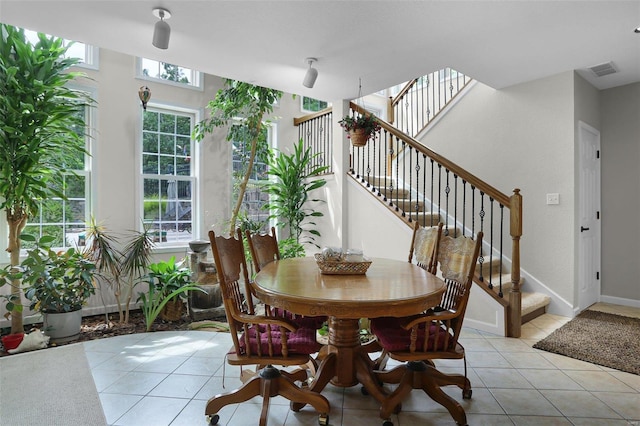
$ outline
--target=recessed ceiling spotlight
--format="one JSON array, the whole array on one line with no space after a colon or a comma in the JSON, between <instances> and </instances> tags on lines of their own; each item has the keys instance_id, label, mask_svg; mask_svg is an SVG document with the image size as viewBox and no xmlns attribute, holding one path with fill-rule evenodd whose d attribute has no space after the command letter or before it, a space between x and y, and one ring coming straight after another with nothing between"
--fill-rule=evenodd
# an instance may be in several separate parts
<instances>
[{"instance_id":1,"label":"recessed ceiling spotlight","mask_svg":"<svg viewBox=\"0 0 640 426\"><path fill-rule=\"evenodd\" d=\"M634 32L636 33L640 33L640 27L636 27L638 28L635 28Z\"/></svg>"}]
</instances>

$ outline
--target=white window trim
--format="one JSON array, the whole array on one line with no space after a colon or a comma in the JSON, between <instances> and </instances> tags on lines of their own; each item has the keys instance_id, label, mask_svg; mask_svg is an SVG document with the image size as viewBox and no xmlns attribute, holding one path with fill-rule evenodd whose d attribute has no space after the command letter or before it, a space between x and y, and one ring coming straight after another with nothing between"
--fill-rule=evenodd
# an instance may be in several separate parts
<instances>
[{"instance_id":1,"label":"white window trim","mask_svg":"<svg viewBox=\"0 0 640 426\"><path fill-rule=\"evenodd\" d=\"M171 86L183 88L187 88L192 90L203 91L203 83L204 77L202 72L192 69L194 73L194 84L187 84L164 79L155 77L147 76L143 74L142 61L143 58L139 57L136 57L136 78L140 80L154 82L164 84ZM154 58L150 60L156 61ZM162 62L161 60L156 62Z\"/></svg>"},{"instance_id":2,"label":"white window trim","mask_svg":"<svg viewBox=\"0 0 640 426\"><path fill-rule=\"evenodd\" d=\"M200 234L202 218L200 214L199 201L202 195L201 190L201 178L200 174L201 164L201 154L200 143L194 141L192 146L191 157L193 186L192 191L192 228L191 233L194 238ZM135 164L136 170L135 174L137 182L136 181L135 199L136 227L137 231L142 231L144 211L143 207L144 183L145 176L150 176L142 173L141 165L143 136L143 127L144 111L140 109L136 146L135 151L136 159ZM193 115L193 124L194 126L201 121L202 109L189 108L167 103L151 102L147 105L147 109L165 111L171 113L181 113ZM155 244L154 252L173 252L177 249L182 250L188 247L188 242L168 242L164 243L160 242ZM182 85L179 87L186 87L186 85Z\"/></svg>"}]
</instances>

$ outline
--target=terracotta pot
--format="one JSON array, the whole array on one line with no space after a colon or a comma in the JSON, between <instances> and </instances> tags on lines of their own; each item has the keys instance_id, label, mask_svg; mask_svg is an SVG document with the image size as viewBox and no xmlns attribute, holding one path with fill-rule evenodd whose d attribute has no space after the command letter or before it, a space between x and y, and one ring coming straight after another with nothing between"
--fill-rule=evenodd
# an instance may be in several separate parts
<instances>
[{"instance_id":1,"label":"terracotta pot","mask_svg":"<svg viewBox=\"0 0 640 426\"><path fill-rule=\"evenodd\" d=\"M354 129L356 130L351 130L349 133L349 137L353 146L360 147L365 146L369 138L364 129Z\"/></svg>"}]
</instances>

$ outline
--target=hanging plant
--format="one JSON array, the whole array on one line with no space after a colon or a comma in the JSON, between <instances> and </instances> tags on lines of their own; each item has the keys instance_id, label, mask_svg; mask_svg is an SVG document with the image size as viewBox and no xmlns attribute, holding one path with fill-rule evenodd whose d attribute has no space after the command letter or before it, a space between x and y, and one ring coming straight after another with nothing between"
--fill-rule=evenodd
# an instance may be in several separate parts
<instances>
[{"instance_id":1,"label":"hanging plant","mask_svg":"<svg viewBox=\"0 0 640 426\"><path fill-rule=\"evenodd\" d=\"M348 115L343 117L339 122L342 128L347 132L347 136L351 141L354 146L364 146L370 138L375 137L375 134L380 131L381 127L376 117L372 114L363 114L365 115L352 116Z\"/></svg>"}]
</instances>

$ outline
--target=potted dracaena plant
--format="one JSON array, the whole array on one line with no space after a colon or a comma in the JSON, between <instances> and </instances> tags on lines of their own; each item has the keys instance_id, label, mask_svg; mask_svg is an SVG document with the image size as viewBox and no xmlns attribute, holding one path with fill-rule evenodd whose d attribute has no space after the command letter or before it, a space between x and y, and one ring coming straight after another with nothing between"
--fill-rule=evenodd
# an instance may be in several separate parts
<instances>
[{"instance_id":1,"label":"potted dracaena plant","mask_svg":"<svg viewBox=\"0 0 640 426\"><path fill-rule=\"evenodd\" d=\"M381 127L376 117L372 114L361 114L353 116L351 115L344 116L339 122L340 126L344 129L353 146L360 147L365 146L368 140L376 136L374 135L380 131Z\"/></svg>"}]
</instances>

